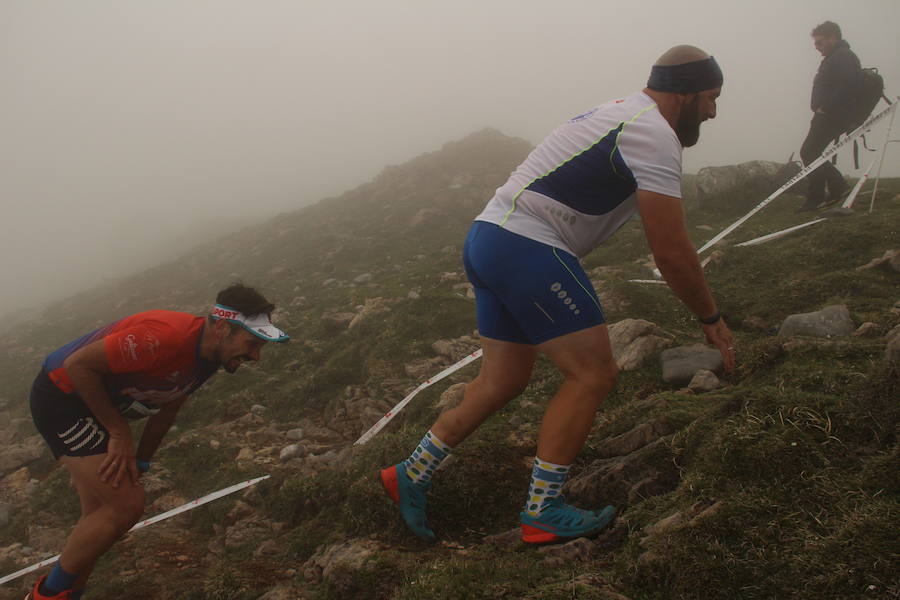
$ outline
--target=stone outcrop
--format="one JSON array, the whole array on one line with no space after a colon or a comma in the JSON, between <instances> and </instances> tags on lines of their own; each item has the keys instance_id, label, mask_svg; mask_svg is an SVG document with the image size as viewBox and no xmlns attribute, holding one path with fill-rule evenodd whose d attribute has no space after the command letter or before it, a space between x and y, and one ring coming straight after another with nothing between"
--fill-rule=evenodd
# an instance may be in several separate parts
<instances>
[{"instance_id":1,"label":"stone outcrop","mask_svg":"<svg viewBox=\"0 0 900 600\"><path fill-rule=\"evenodd\" d=\"M43 455L45 448L42 438L39 436L31 436L20 444L13 444L5 447L0 455L0 476L11 473L37 460Z\"/></svg>"},{"instance_id":2,"label":"stone outcrop","mask_svg":"<svg viewBox=\"0 0 900 600\"><path fill-rule=\"evenodd\" d=\"M857 268L858 271L876 268L885 268L900 273L900 250L895 249L893 250L888 250L880 257L873 259L869 262Z\"/></svg>"},{"instance_id":3,"label":"stone outcrop","mask_svg":"<svg viewBox=\"0 0 900 600\"><path fill-rule=\"evenodd\" d=\"M383 545L373 540L367 539L356 539L337 543L319 549L302 567L303 575L308 582L315 583L327 582L337 591L349 592L355 587L354 576L357 572L363 570L376 559L376 553L384 549Z\"/></svg>"},{"instance_id":4,"label":"stone outcrop","mask_svg":"<svg viewBox=\"0 0 900 600\"><path fill-rule=\"evenodd\" d=\"M714 373L721 372L724 367L724 363L720 351L701 344L682 346L668 349L662 352L661 357L663 375L663 380L670 384L685 385L689 383L698 371L703 370L711 371Z\"/></svg>"},{"instance_id":5,"label":"stone outcrop","mask_svg":"<svg viewBox=\"0 0 900 600\"><path fill-rule=\"evenodd\" d=\"M748 197L747 207L753 206L779 186L782 179L786 179L783 175L785 165L776 162L756 160L734 165L715 167L706 167L699 170L696 179L696 190L697 206L704 207L738 191L742 197Z\"/></svg>"},{"instance_id":6,"label":"stone outcrop","mask_svg":"<svg viewBox=\"0 0 900 600\"><path fill-rule=\"evenodd\" d=\"M568 496L586 506L602 506L610 504L620 508L634 501L628 498L643 498L661 494L674 489L678 481L678 473L671 461L658 461L654 463L648 459L653 452L663 449L664 438L655 441L638 451L619 457L595 460L584 469L580 475L570 480L563 489Z\"/></svg>"},{"instance_id":7,"label":"stone outcrop","mask_svg":"<svg viewBox=\"0 0 900 600\"><path fill-rule=\"evenodd\" d=\"M835 305L813 312L790 315L784 320L777 335L784 337L803 335L817 337L849 336L857 329L851 318L847 307L843 305Z\"/></svg>"},{"instance_id":8,"label":"stone outcrop","mask_svg":"<svg viewBox=\"0 0 900 600\"><path fill-rule=\"evenodd\" d=\"M721 386L721 383L718 377L711 371L702 369L696 372L688 385L688 389L696 393L701 393L715 390Z\"/></svg>"},{"instance_id":9,"label":"stone outcrop","mask_svg":"<svg viewBox=\"0 0 900 600\"><path fill-rule=\"evenodd\" d=\"M668 429L663 422L655 420L650 422L641 423L632 429L620 435L603 439L595 446L595 450L602 458L607 458L629 454L669 433Z\"/></svg>"},{"instance_id":10,"label":"stone outcrop","mask_svg":"<svg viewBox=\"0 0 900 600\"><path fill-rule=\"evenodd\" d=\"M643 365L649 358L665 348L671 346L673 337L652 322L640 319L625 319L609 326L609 333L613 355L619 368L623 370L634 370Z\"/></svg>"}]
</instances>

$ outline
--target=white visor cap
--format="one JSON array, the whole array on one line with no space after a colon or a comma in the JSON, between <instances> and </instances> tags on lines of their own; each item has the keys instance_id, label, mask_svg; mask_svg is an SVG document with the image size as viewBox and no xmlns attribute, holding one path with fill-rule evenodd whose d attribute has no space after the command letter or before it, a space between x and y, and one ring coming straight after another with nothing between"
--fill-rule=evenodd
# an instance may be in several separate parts
<instances>
[{"instance_id":1,"label":"white visor cap","mask_svg":"<svg viewBox=\"0 0 900 600\"><path fill-rule=\"evenodd\" d=\"M222 318L232 323L237 324L254 335L267 341L278 342L287 342L290 338L285 332L272 324L268 315L264 313L249 317L237 310L220 304L216 304L211 312L211 316L216 319Z\"/></svg>"}]
</instances>

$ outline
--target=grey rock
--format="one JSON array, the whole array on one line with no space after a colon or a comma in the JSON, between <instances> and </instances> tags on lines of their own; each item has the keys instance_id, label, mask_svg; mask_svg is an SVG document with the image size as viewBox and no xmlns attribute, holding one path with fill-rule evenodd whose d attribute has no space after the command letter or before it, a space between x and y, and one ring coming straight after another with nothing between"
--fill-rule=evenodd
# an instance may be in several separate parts
<instances>
[{"instance_id":1,"label":"grey rock","mask_svg":"<svg viewBox=\"0 0 900 600\"><path fill-rule=\"evenodd\" d=\"M619 508L628 504L629 492L637 484L649 478L656 478L655 491L660 494L673 490L678 483L678 470L671 461L657 462L653 464L647 459L649 455L665 447L665 438L661 438L634 452L620 457L595 460L584 468L578 476L571 479L563 489L567 496L587 506L603 506L609 503Z\"/></svg>"},{"instance_id":2,"label":"grey rock","mask_svg":"<svg viewBox=\"0 0 900 600\"><path fill-rule=\"evenodd\" d=\"M336 543L320 549L305 563L302 568L305 579L312 583L328 582L340 596L354 588L356 583L354 579L355 574L365 568L367 564L376 559L377 553L384 549L382 544L370 539L357 539Z\"/></svg>"},{"instance_id":3,"label":"grey rock","mask_svg":"<svg viewBox=\"0 0 900 600\"><path fill-rule=\"evenodd\" d=\"M310 597L303 590L289 586L279 586L270 590L258 598L257 600L303 600Z\"/></svg>"},{"instance_id":4,"label":"grey rock","mask_svg":"<svg viewBox=\"0 0 900 600\"><path fill-rule=\"evenodd\" d=\"M900 366L900 325L896 325L885 337L886 345L884 357L888 363L896 366Z\"/></svg>"},{"instance_id":5,"label":"grey rock","mask_svg":"<svg viewBox=\"0 0 900 600\"><path fill-rule=\"evenodd\" d=\"M263 416L267 410L267 407L259 404L253 404L250 409L250 413L259 416Z\"/></svg>"},{"instance_id":6,"label":"grey rock","mask_svg":"<svg viewBox=\"0 0 900 600\"><path fill-rule=\"evenodd\" d=\"M895 266L900 260L900 250L896 249L892 250L888 250L880 257L873 259L864 265L856 268L857 271L882 267L891 269L897 272L897 267Z\"/></svg>"},{"instance_id":7,"label":"grey rock","mask_svg":"<svg viewBox=\"0 0 900 600\"><path fill-rule=\"evenodd\" d=\"M502 533L487 536L483 539L483 543L505 549L513 549L522 545L521 536L521 529L517 527Z\"/></svg>"},{"instance_id":8,"label":"grey rock","mask_svg":"<svg viewBox=\"0 0 900 600\"><path fill-rule=\"evenodd\" d=\"M721 383L717 376L712 371L706 370L698 370L695 374L688 385L688 388L695 393L699 393L712 391L720 387Z\"/></svg>"},{"instance_id":9,"label":"grey rock","mask_svg":"<svg viewBox=\"0 0 900 600\"><path fill-rule=\"evenodd\" d=\"M304 436L304 430L301 428L297 428L286 431L285 435L287 439L297 441L302 440Z\"/></svg>"},{"instance_id":10,"label":"grey rock","mask_svg":"<svg viewBox=\"0 0 900 600\"><path fill-rule=\"evenodd\" d=\"M15 471L23 467L40 458L44 452L44 445L40 436L32 436L20 444L14 444L6 446L0 454L0 475L4 475Z\"/></svg>"},{"instance_id":11,"label":"grey rock","mask_svg":"<svg viewBox=\"0 0 900 600\"><path fill-rule=\"evenodd\" d=\"M371 273L365 273L355 277L353 280L354 283L361 284L369 283L373 277Z\"/></svg>"},{"instance_id":12,"label":"grey rock","mask_svg":"<svg viewBox=\"0 0 900 600\"><path fill-rule=\"evenodd\" d=\"M410 290L407 295L407 298L411 300L416 300L420 298L420 294L416 291L414 290Z\"/></svg>"},{"instance_id":13,"label":"grey rock","mask_svg":"<svg viewBox=\"0 0 900 600\"><path fill-rule=\"evenodd\" d=\"M479 343L470 336L465 335L455 339L449 340L443 339L435 341L431 346L432 350L437 354L445 357L455 362L460 360L479 349Z\"/></svg>"},{"instance_id":14,"label":"grey rock","mask_svg":"<svg viewBox=\"0 0 900 600\"><path fill-rule=\"evenodd\" d=\"M294 458L300 458L304 457L306 452L304 447L300 444L291 444L282 449L279 454L279 460L284 462Z\"/></svg>"},{"instance_id":15,"label":"grey rock","mask_svg":"<svg viewBox=\"0 0 900 600\"><path fill-rule=\"evenodd\" d=\"M338 313L331 313L323 315L321 318L325 323L333 329L346 329L351 321L356 317L356 314L351 312L340 312Z\"/></svg>"},{"instance_id":16,"label":"grey rock","mask_svg":"<svg viewBox=\"0 0 900 600\"><path fill-rule=\"evenodd\" d=\"M606 458L628 454L654 441L667 433L665 426L661 421L653 421L640 424L627 432L617 436L603 439L594 449L602 458Z\"/></svg>"},{"instance_id":17,"label":"grey rock","mask_svg":"<svg viewBox=\"0 0 900 600\"><path fill-rule=\"evenodd\" d=\"M778 335L784 337L800 335L819 337L849 336L857 329L850 316L847 307L843 305L836 305L827 307L819 311L791 315L786 318L779 329Z\"/></svg>"},{"instance_id":18,"label":"grey rock","mask_svg":"<svg viewBox=\"0 0 900 600\"><path fill-rule=\"evenodd\" d=\"M892 256L888 262L890 268L895 272L900 273L900 252L897 252Z\"/></svg>"},{"instance_id":19,"label":"grey rock","mask_svg":"<svg viewBox=\"0 0 900 600\"><path fill-rule=\"evenodd\" d=\"M464 383L456 383L447 388L441 395L436 407L440 409L442 413L459 405L462 401L466 384Z\"/></svg>"},{"instance_id":20,"label":"grey rock","mask_svg":"<svg viewBox=\"0 0 900 600\"><path fill-rule=\"evenodd\" d=\"M365 302L359 313L357 313L348 325L348 329L352 329L359 325L360 323L374 315L389 311L390 309L387 302L384 298L379 297L367 299Z\"/></svg>"},{"instance_id":21,"label":"grey rock","mask_svg":"<svg viewBox=\"0 0 900 600\"><path fill-rule=\"evenodd\" d=\"M578 538L564 544L560 544L544 546L538 548L538 552L546 557L542 562L549 566L561 566L570 564L577 561L585 561L590 560L597 550L596 545L590 540L586 538Z\"/></svg>"},{"instance_id":22,"label":"grey rock","mask_svg":"<svg viewBox=\"0 0 900 600\"><path fill-rule=\"evenodd\" d=\"M766 195L778 187L784 165L769 161L752 161L734 165L701 168L696 177L697 205L701 207L713 204L733 196L732 192L739 190L743 193L739 196L749 198L743 205L749 206L758 202L757 196Z\"/></svg>"},{"instance_id":23,"label":"grey rock","mask_svg":"<svg viewBox=\"0 0 900 600\"><path fill-rule=\"evenodd\" d=\"M867 338L876 338L881 336L882 328L876 324L871 322L864 322L852 335L856 337Z\"/></svg>"},{"instance_id":24,"label":"grey rock","mask_svg":"<svg viewBox=\"0 0 900 600\"><path fill-rule=\"evenodd\" d=\"M610 326L609 333L613 354L619 368L623 370L631 370L639 368L646 360L658 352L672 344L672 336L653 323L642 319L625 319Z\"/></svg>"},{"instance_id":25,"label":"grey rock","mask_svg":"<svg viewBox=\"0 0 900 600\"><path fill-rule=\"evenodd\" d=\"M696 373L701 370L706 370L719 373L725 366L720 352L701 344L687 346L681 346L664 350L661 355L662 368L664 381L678 385L688 384Z\"/></svg>"}]
</instances>

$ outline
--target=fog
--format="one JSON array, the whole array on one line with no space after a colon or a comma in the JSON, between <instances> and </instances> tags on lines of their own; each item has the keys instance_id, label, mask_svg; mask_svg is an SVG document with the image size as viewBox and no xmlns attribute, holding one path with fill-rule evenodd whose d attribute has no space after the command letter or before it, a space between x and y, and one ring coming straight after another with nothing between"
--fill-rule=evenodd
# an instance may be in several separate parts
<instances>
[{"instance_id":1,"label":"fog","mask_svg":"<svg viewBox=\"0 0 900 600\"><path fill-rule=\"evenodd\" d=\"M195 243L344 191L372 178L386 165L400 163L488 125L536 144L560 122L602 102L643 88L653 61L672 44L694 43L716 56L726 76L717 119L704 124L699 145L685 152L685 171L758 159L784 160L799 148L808 127L810 86L821 58L813 47L809 30L826 19L837 22L864 66L879 66L891 98L900 93L900 4L897 0L672 2L660 0L638 2L491 0L445 2L381 0L377 2L120 0L4 0L0 5L0 277L0 314L61 297L173 257ZM890 148L882 175L900 176L900 143ZM870 137L870 145L882 147L886 123ZM838 165L846 175L858 175L844 153ZM900 121L891 136L900 139Z\"/></svg>"}]
</instances>

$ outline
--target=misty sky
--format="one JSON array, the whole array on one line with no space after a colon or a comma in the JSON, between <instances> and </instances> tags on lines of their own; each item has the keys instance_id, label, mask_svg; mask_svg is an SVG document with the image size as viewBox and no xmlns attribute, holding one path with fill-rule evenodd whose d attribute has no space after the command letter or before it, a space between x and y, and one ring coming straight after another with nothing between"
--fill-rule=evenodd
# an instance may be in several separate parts
<instances>
[{"instance_id":1,"label":"misty sky","mask_svg":"<svg viewBox=\"0 0 900 600\"><path fill-rule=\"evenodd\" d=\"M896 0L719 1L545 1L524 0L347 2L216 0L0 0L0 279L0 313L75 292L110 277L128 274L185 250L193 239L204 239L344 191L372 178L386 165L400 163L488 125L536 143L560 122L604 101L644 88L651 63L672 44L692 43L715 55L726 76L717 119L704 124L699 145L685 152L685 171L758 159L784 160L801 145L808 127L810 82L820 61L809 34L812 27L827 19L838 22L864 66L879 66L891 98L900 93L900 3ZM900 143L890 146L883 175L900 176ZM856 174L846 153L838 164L846 174ZM881 148L885 124L869 140ZM900 138L899 118L892 137Z\"/></svg>"}]
</instances>

